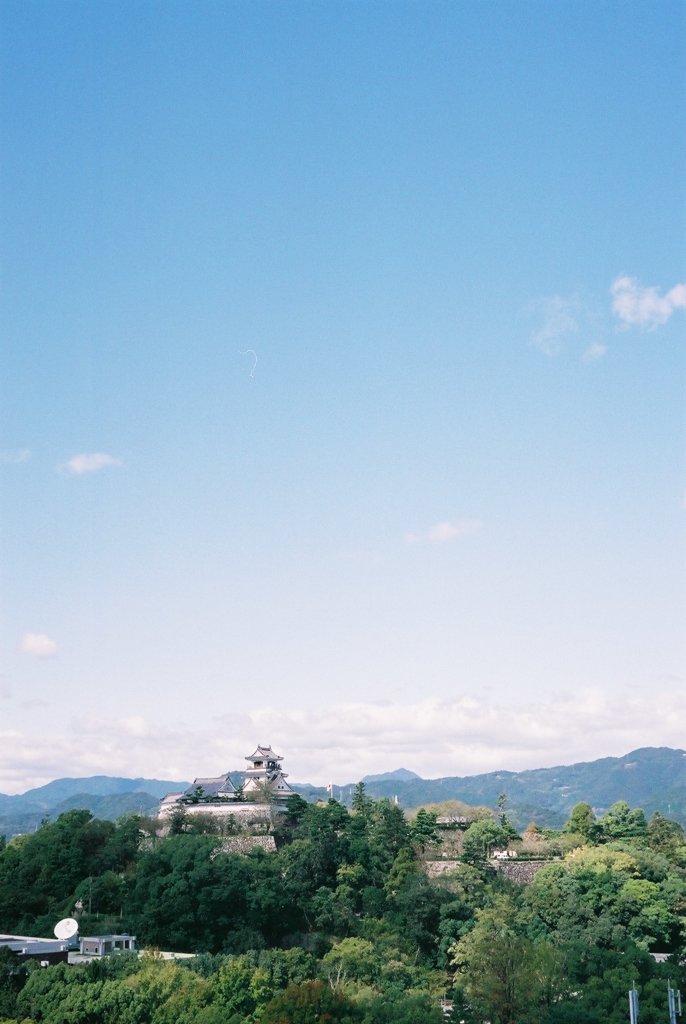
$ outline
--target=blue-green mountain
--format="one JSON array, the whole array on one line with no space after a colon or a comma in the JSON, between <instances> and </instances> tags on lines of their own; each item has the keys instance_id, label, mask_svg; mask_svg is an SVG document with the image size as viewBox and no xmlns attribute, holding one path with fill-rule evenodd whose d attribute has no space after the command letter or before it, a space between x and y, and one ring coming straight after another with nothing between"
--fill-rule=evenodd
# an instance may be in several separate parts
<instances>
[{"instance_id":1,"label":"blue-green mountain","mask_svg":"<svg viewBox=\"0 0 686 1024\"><path fill-rule=\"evenodd\" d=\"M500 771L470 776L424 779L405 769L365 776L362 780L370 797L396 799L405 809L455 799L474 806L496 807L500 793L506 793L508 814L520 829L532 820L542 826L559 827L566 821L575 803L586 801L601 815L616 801L624 800L634 807L642 807L648 816L657 810L686 826L686 751L664 747L637 749L622 757L609 757L577 764L518 772ZM17 796L0 795L0 836L32 831L46 818L54 820L61 812L79 807L89 809L96 817L115 819L127 813L155 814L160 796L188 787L187 781L99 776L87 778L62 778ZM326 788L304 784L293 784L294 790L310 801L329 797ZM349 806L356 783L334 784L334 797ZM232 773L238 782L241 773Z\"/></svg>"}]
</instances>

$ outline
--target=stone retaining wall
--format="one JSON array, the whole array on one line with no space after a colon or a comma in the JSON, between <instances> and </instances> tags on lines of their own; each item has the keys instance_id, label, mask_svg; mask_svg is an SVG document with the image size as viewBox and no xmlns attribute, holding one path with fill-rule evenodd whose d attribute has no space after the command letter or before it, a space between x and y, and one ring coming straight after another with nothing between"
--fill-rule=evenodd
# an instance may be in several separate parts
<instances>
[{"instance_id":1,"label":"stone retaining wall","mask_svg":"<svg viewBox=\"0 0 686 1024\"><path fill-rule=\"evenodd\" d=\"M241 836L229 837L225 839L212 851L211 860L221 853L246 855L253 850L259 848L269 852L276 852L276 844L273 836L260 835L258 836Z\"/></svg>"},{"instance_id":2,"label":"stone retaining wall","mask_svg":"<svg viewBox=\"0 0 686 1024\"><path fill-rule=\"evenodd\" d=\"M518 884L525 885L531 884L536 874L544 867L548 865L550 861L519 860L515 859L507 860L495 860L493 859L489 862L494 869L504 874L506 878Z\"/></svg>"},{"instance_id":3,"label":"stone retaining wall","mask_svg":"<svg viewBox=\"0 0 686 1024\"><path fill-rule=\"evenodd\" d=\"M510 880L518 884L525 885L531 884L537 872L551 862L549 861L517 860L500 860L492 859L488 862L493 869L502 873ZM444 859L425 862L425 869L427 876L432 879L438 878L458 868L461 862L457 860Z\"/></svg>"}]
</instances>

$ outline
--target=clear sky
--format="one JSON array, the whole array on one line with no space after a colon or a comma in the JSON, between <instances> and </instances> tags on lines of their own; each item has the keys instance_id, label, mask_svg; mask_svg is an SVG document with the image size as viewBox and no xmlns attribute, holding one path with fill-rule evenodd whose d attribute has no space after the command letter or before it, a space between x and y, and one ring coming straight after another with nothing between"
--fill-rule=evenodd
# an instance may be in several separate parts
<instances>
[{"instance_id":1,"label":"clear sky","mask_svg":"<svg viewBox=\"0 0 686 1024\"><path fill-rule=\"evenodd\" d=\"M402 765L428 777L569 763L652 745L686 746L686 328L685 205L686 3L663 1L398 2L366 0L187 2L5 0L0 9L2 344L0 392L0 792L18 792L58 776L96 773L188 778L236 769L259 741L280 748L293 781L345 782Z\"/></svg>"}]
</instances>

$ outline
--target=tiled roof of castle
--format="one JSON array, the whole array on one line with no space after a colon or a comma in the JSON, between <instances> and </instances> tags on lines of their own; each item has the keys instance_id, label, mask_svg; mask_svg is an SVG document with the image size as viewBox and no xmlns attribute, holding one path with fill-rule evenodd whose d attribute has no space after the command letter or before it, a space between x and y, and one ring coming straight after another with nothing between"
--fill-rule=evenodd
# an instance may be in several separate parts
<instances>
[{"instance_id":1,"label":"tiled roof of castle","mask_svg":"<svg viewBox=\"0 0 686 1024\"><path fill-rule=\"evenodd\" d=\"M252 755L248 755L245 759L249 761L258 761L267 760L277 761L281 760L282 756L275 753L270 746L264 746L258 745L255 751Z\"/></svg>"},{"instance_id":2,"label":"tiled roof of castle","mask_svg":"<svg viewBox=\"0 0 686 1024\"><path fill-rule=\"evenodd\" d=\"M220 792L235 792L228 773L222 776L214 778L196 778L191 786L184 791L183 796L192 797L197 786L201 786L203 791L202 796L215 796Z\"/></svg>"}]
</instances>

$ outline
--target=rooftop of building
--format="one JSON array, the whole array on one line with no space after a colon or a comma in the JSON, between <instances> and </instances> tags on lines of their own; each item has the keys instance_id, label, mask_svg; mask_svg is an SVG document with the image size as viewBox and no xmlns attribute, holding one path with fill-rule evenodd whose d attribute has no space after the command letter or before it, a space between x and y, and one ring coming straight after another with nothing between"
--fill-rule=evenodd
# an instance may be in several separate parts
<instances>
[{"instance_id":1,"label":"rooftop of building","mask_svg":"<svg viewBox=\"0 0 686 1024\"><path fill-rule=\"evenodd\" d=\"M282 760L282 756L274 752L270 746L258 745L254 753L251 755L246 756L245 760L252 761L278 761Z\"/></svg>"}]
</instances>

